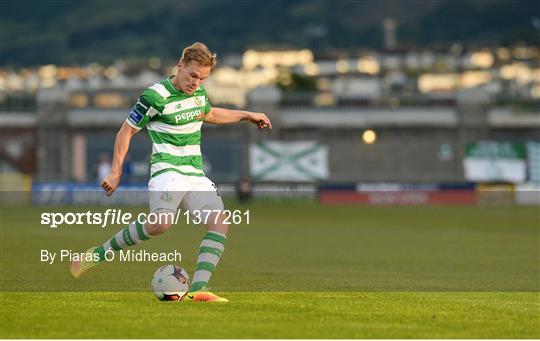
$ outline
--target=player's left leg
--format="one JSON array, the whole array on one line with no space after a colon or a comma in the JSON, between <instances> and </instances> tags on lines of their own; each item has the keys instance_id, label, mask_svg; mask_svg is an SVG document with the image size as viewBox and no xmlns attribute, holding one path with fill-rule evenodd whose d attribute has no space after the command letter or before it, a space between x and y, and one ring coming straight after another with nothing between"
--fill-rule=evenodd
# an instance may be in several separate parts
<instances>
[{"instance_id":1,"label":"player's left leg","mask_svg":"<svg viewBox=\"0 0 540 341\"><path fill-rule=\"evenodd\" d=\"M222 214L224 206L221 197L214 184L208 178L200 178L199 186L195 186L196 191L189 192L184 198L180 206L185 211L189 211L191 216L197 216L205 223L207 231L204 236L199 248L197 263L187 298L193 300L219 302L226 302L227 300L216 295L208 292L206 288L209 281L217 266L224 251L228 232L228 224L225 223L224 215Z\"/></svg>"}]
</instances>

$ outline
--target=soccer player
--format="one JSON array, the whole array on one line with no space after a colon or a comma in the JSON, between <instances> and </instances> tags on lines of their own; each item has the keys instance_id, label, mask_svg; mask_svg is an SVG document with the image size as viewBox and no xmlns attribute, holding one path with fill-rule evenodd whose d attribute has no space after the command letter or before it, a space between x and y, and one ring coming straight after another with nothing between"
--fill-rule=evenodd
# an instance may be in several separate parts
<instances>
[{"instance_id":1,"label":"soccer player","mask_svg":"<svg viewBox=\"0 0 540 341\"><path fill-rule=\"evenodd\" d=\"M201 127L204 122L214 124L228 124L246 120L262 128L272 128L271 123L266 114L220 108L211 106L202 83L209 75L216 62L216 57L203 43L196 43L184 49L177 66L177 73L145 89L117 134L115 142L112 168L101 184L107 196L111 196L120 184L123 164L132 136L146 127L153 144L151 162L151 173L148 186L150 195L150 211L159 218L157 223L153 224L134 221L102 244L88 249L85 253L93 255L71 263L71 275L76 278L105 259L105 252L112 250L121 250L166 232L171 226L179 206L184 211L192 212L207 210L223 210L223 203L215 185L204 174L200 147L201 139ZM200 245L197 264L189 292L184 296L184 300L223 302L227 300L207 291L206 286L224 250L228 231L223 215L217 213L207 219L207 231Z\"/></svg>"}]
</instances>

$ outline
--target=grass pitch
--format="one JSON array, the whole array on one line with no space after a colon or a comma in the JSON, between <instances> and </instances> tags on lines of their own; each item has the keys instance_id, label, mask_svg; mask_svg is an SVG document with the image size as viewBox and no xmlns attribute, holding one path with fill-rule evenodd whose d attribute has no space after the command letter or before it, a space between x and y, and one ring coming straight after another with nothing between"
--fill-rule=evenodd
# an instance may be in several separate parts
<instances>
[{"instance_id":1,"label":"grass pitch","mask_svg":"<svg viewBox=\"0 0 540 341\"><path fill-rule=\"evenodd\" d=\"M159 302L147 293L4 293L2 299L2 338L193 338L539 338L538 294L532 293L353 293L349 292L313 293L244 293L234 292L226 295L232 302L225 304Z\"/></svg>"},{"instance_id":2,"label":"grass pitch","mask_svg":"<svg viewBox=\"0 0 540 341\"><path fill-rule=\"evenodd\" d=\"M63 248L79 251L102 242L122 227L102 228L91 226L72 226L53 229L40 225L40 214L46 211L69 210L83 212L89 208L60 208L42 207L2 209L1 251L2 286L0 320L0 337L5 338L540 338L540 258L540 214L537 208L510 207L496 208L449 207L360 207L356 206L322 207L308 202L259 202L246 206L228 205L228 208L250 209L251 223L233 226L224 256L210 284L211 289L230 299L228 304L158 302L149 289L150 278L160 262L104 263L76 281L68 276L69 261L49 265L39 261L40 249L57 250ZM136 247L154 251L180 250L183 256L182 265L192 273L203 229L183 224L162 235Z\"/></svg>"}]
</instances>

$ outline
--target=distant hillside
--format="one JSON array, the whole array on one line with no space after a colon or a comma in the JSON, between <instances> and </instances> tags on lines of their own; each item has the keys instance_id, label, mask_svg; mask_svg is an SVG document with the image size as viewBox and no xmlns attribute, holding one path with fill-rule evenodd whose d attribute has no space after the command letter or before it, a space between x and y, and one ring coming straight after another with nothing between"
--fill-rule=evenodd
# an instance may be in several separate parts
<instances>
[{"instance_id":1,"label":"distant hillside","mask_svg":"<svg viewBox=\"0 0 540 341\"><path fill-rule=\"evenodd\" d=\"M94 61L111 61L117 58L135 58L153 56L175 59L184 45L196 41L203 41L219 53L240 52L249 47L308 47L316 51L335 49L353 49L361 47L382 47L381 21L388 16L398 20L398 40L402 46L425 46L446 44L458 41L466 45L511 43L520 40L540 45L540 31L533 26L533 17L540 21L540 7L537 0L502 1L476 0L472 1L420 0L402 1L323 1L319 0L279 1L88 1L63 0L44 1L2 0L0 15L0 60L2 64L29 64L56 63L71 64Z\"/></svg>"}]
</instances>

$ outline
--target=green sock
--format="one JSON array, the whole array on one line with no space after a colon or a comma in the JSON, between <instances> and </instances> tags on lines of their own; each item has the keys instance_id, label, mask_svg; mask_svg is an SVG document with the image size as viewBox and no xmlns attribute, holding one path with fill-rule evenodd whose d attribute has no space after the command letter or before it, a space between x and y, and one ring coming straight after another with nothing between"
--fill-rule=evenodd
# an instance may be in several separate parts
<instances>
[{"instance_id":1,"label":"green sock","mask_svg":"<svg viewBox=\"0 0 540 341\"><path fill-rule=\"evenodd\" d=\"M114 236L108 240L100 246L96 248L94 252L98 254L101 261L105 260L105 252L112 249L116 251L121 250L127 247L135 245L141 242L150 239L151 237L146 231L145 226L137 221L134 221L126 227L121 230Z\"/></svg>"},{"instance_id":2,"label":"green sock","mask_svg":"<svg viewBox=\"0 0 540 341\"><path fill-rule=\"evenodd\" d=\"M199 250L197 264L189 292L199 291L206 286L215 269L224 250L226 239L226 235L216 232L208 231L203 238Z\"/></svg>"}]
</instances>

